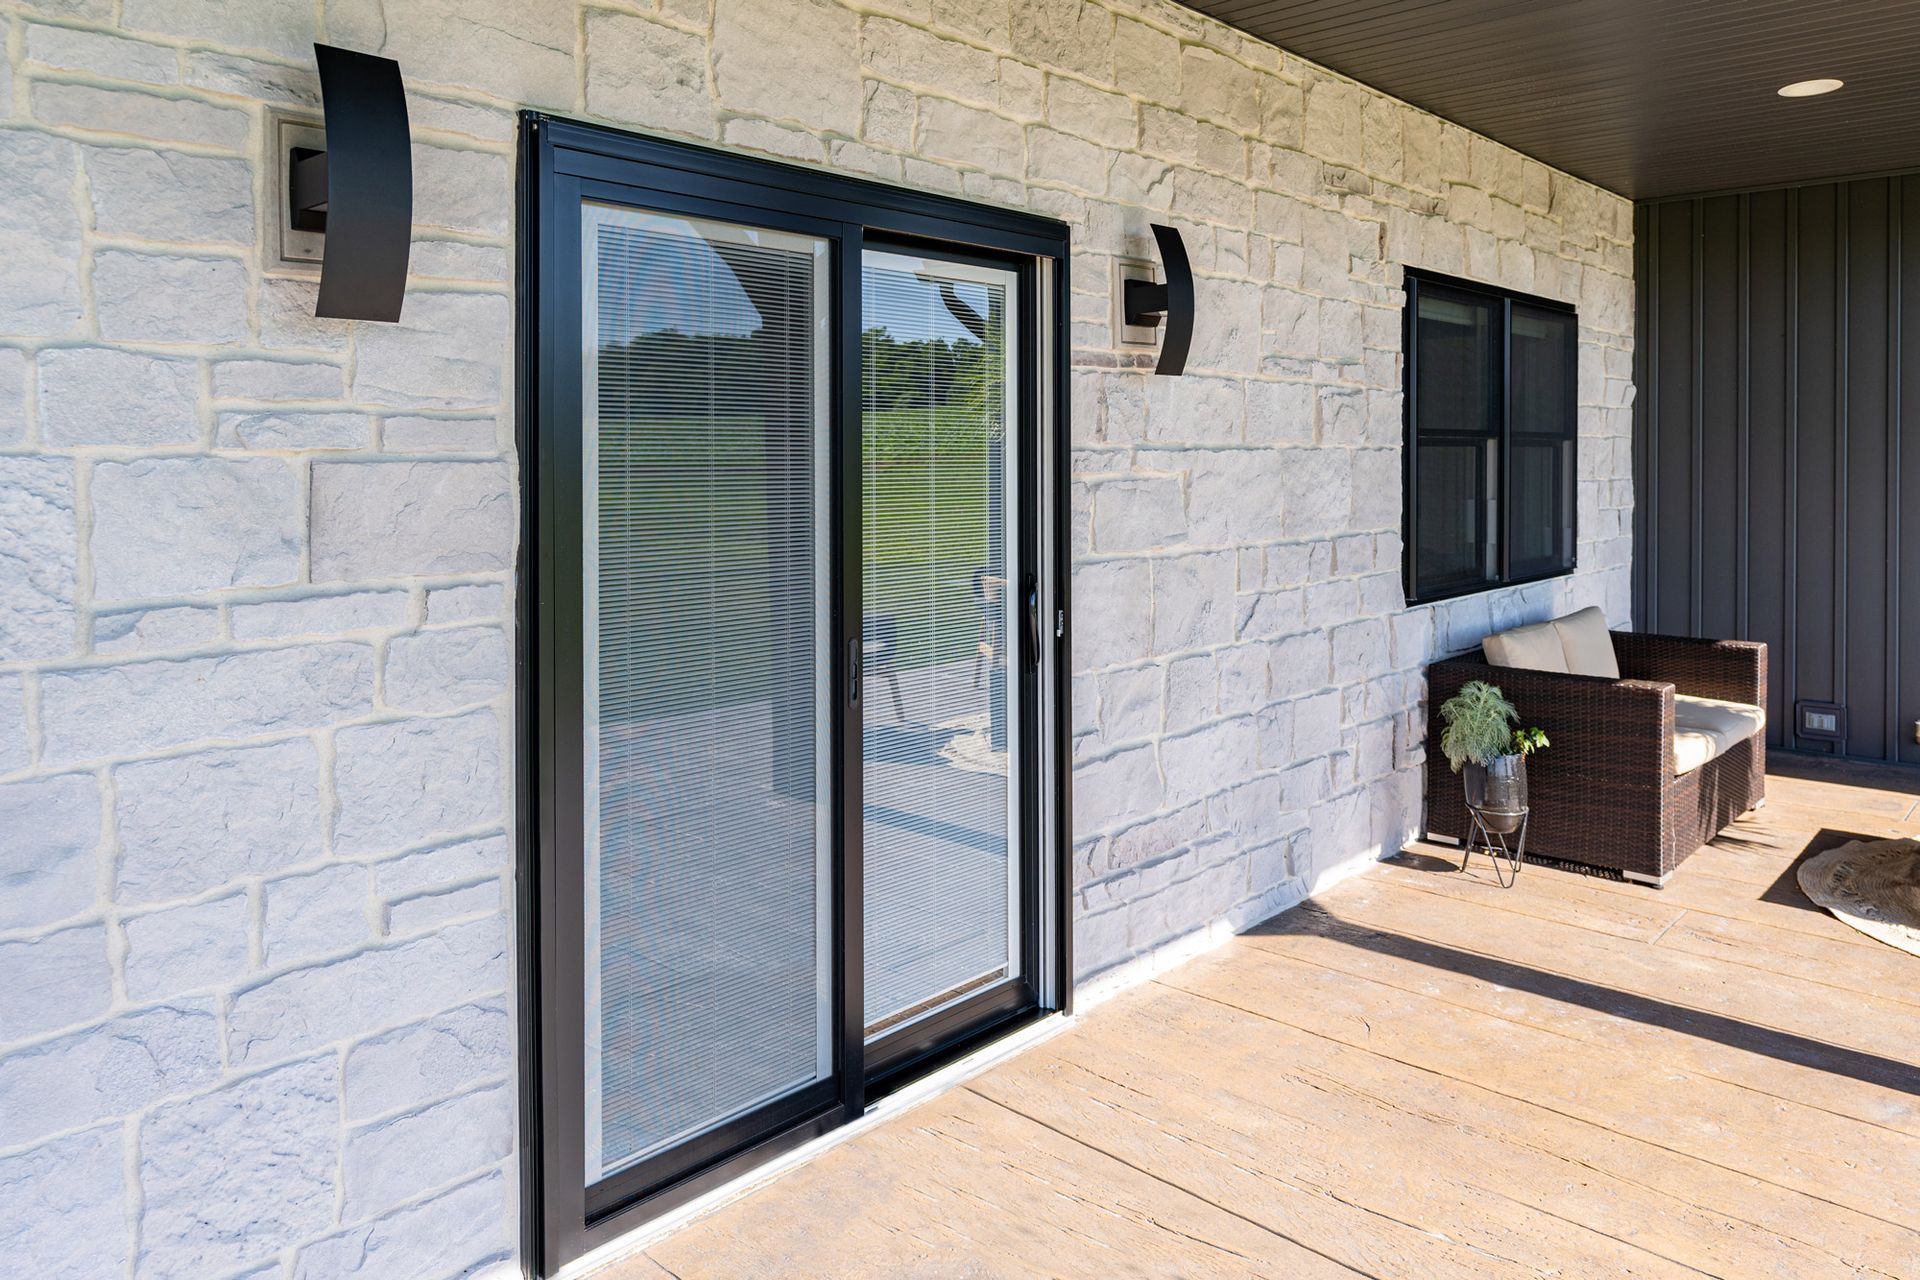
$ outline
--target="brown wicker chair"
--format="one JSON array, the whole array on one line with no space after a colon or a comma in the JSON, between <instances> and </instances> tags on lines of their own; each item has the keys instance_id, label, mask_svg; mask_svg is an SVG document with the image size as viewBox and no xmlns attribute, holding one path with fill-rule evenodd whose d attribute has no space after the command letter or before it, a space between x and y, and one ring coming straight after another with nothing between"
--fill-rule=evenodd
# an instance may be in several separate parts
<instances>
[{"instance_id":1,"label":"brown wicker chair","mask_svg":"<svg viewBox=\"0 0 1920 1280\"><path fill-rule=\"evenodd\" d=\"M1763 803L1765 791L1765 734L1752 735L1697 769L1674 777L1675 694L1765 705L1768 659L1764 643L1612 632L1621 680L1489 666L1476 655L1442 660L1428 667L1427 825L1429 834L1463 838L1469 827L1461 783L1439 750L1441 705L1467 682L1478 679L1499 686L1520 711L1521 725L1543 728L1552 746L1529 761L1531 815L1527 853L1622 872L1628 879L1661 885L1684 859L1740 815Z\"/></svg>"}]
</instances>

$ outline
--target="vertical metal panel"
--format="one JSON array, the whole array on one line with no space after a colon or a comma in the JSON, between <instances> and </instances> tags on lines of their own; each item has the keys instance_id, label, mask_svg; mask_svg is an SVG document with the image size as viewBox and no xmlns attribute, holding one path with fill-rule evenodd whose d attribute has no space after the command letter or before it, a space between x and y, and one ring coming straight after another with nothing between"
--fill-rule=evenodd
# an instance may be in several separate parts
<instances>
[{"instance_id":1,"label":"vertical metal panel","mask_svg":"<svg viewBox=\"0 0 1920 1280\"><path fill-rule=\"evenodd\" d=\"M1902 546L1902 497L1920 490L1920 253L1920 173L1645 204L1636 211L1637 321L1635 619L1645 630L1752 637L1770 644L1769 744L1808 750L1834 749L1794 737L1791 720L1796 699L1831 699L1848 705L1850 737L1837 750L1855 758L1920 763L1913 725L1920 720L1920 652L1902 653L1920 633L1920 554Z\"/></svg>"},{"instance_id":2,"label":"vertical metal panel","mask_svg":"<svg viewBox=\"0 0 1920 1280\"><path fill-rule=\"evenodd\" d=\"M1894 470L1901 495L1920 494L1920 174L1900 179L1899 226L1900 231L1897 368L1900 380L1896 436L1898 455ZM1896 629L1890 647L1898 666L1895 682L1899 690L1896 735L1901 760L1920 764L1920 743L1914 742L1913 725L1920 720L1920 656L1908 656L1920 641L1920 550L1908 545L1920 530L1912 520L1901 522L1901 506L1892 506L1897 596L1892 614Z\"/></svg>"},{"instance_id":3,"label":"vertical metal panel","mask_svg":"<svg viewBox=\"0 0 1920 1280\"><path fill-rule=\"evenodd\" d=\"M1753 483L1750 378L1736 376L1736 524L1733 532L1736 561L1735 610L1738 632L1751 634L1752 618L1749 584L1751 573L1752 504L1751 499ZM1750 282L1752 250L1752 211L1750 195L1738 196L1735 275L1737 288L1735 358L1740 370L1750 369L1752 304Z\"/></svg>"},{"instance_id":4,"label":"vertical metal panel","mask_svg":"<svg viewBox=\"0 0 1920 1280\"><path fill-rule=\"evenodd\" d=\"M1748 303L1748 333L1741 387L1746 400L1749 444L1746 502L1753 513L1743 543L1746 560L1743 570L1746 603L1744 637L1764 641L1770 646L1770 670L1778 673L1784 664L1788 617L1786 567L1790 523L1782 518L1789 505L1791 467L1788 462L1790 371L1788 322L1789 308L1788 197L1783 191L1756 193L1749 200L1748 251L1744 280ZM1769 691L1768 728L1770 745L1781 746L1791 710L1782 697L1782 681L1775 676Z\"/></svg>"},{"instance_id":5,"label":"vertical metal panel","mask_svg":"<svg viewBox=\"0 0 1920 1280\"><path fill-rule=\"evenodd\" d=\"M1903 182L1897 178L1887 182L1886 250L1887 326L1885 459L1883 480L1886 523L1884 578L1886 595L1882 655L1883 706L1885 711L1886 758L1900 757L1899 609L1901 456L1900 439L1902 378L1901 280L1903 239Z\"/></svg>"},{"instance_id":6,"label":"vertical metal panel","mask_svg":"<svg viewBox=\"0 0 1920 1280\"><path fill-rule=\"evenodd\" d=\"M1704 509L1706 504L1704 447L1706 432L1705 384L1709 373L1704 343L1708 318L1705 313L1707 243L1705 221L1708 204L1703 200L1694 202L1689 212L1692 220L1689 309L1690 366L1689 388L1691 395L1688 472L1686 507L1690 525L1688 543L1692 553L1689 569L1688 627L1691 634L1702 634Z\"/></svg>"},{"instance_id":7,"label":"vertical metal panel","mask_svg":"<svg viewBox=\"0 0 1920 1280\"><path fill-rule=\"evenodd\" d=\"M1736 606L1739 555L1736 542L1740 524L1741 463L1739 446L1740 372L1739 197L1722 197L1701 202L1696 267L1696 415L1694 466L1694 634L1730 635L1742 628Z\"/></svg>"},{"instance_id":8,"label":"vertical metal panel","mask_svg":"<svg viewBox=\"0 0 1920 1280\"><path fill-rule=\"evenodd\" d=\"M1797 585L1798 573L1798 503L1799 487L1797 454L1800 425L1799 400L1800 370L1799 282L1800 278L1800 190L1794 189L1787 193L1785 242L1786 266L1784 283L1786 343L1783 364L1786 379L1782 399L1786 419L1782 457L1785 479L1785 501L1782 514L1784 541L1781 565L1783 608L1782 644L1778 650L1778 668L1770 661L1769 672L1780 670L1782 711L1791 716L1798 696L1797 664L1793 659L1798 633ZM1780 746L1790 746L1794 739L1788 719L1780 720Z\"/></svg>"},{"instance_id":9,"label":"vertical metal panel","mask_svg":"<svg viewBox=\"0 0 1920 1280\"><path fill-rule=\"evenodd\" d=\"M1693 482L1694 460L1693 424L1697 407L1693 394L1698 372L1694 342L1693 279L1696 244L1697 205L1672 203L1662 209L1653 250L1658 256L1662 285L1655 297L1654 357L1659 363L1659 377L1653 392L1653 413L1672 428L1650 436L1650 472L1647 496L1652 505L1647 524L1652 538L1670 552L1657 560L1650 591L1652 611L1668 629L1691 630L1694 562Z\"/></svg>"},{"instance_id":10,"label":"vertical metal panel","mask_svg":"<svg viewBox=\"0 0 1920 1280\"><path fill-rule=\"evenodd\" d=\"M1842 293L1841 192L1835 185L1802 189L1800 194L1798 302L1799 319L1797 421L1794 460L1799 506L1795 521L1795 626L1787 659L1794 669L1798 699L1838 701L1839 656L1835 644L1835 574L1839 557L1835 501L1838 495L1836 446L1843 428L1844 405L1838 368L1843 339L1839 302ZM1792 740L1792 746L1821 749L1804 741Z\"/></svg>"},{"instance_id":11,"label":"vertical metal panel","mask_svg":"<svg viewBox=\"0 0 1920 1280\"><path fill-rule=\"evenodd\" d=\"M1847 751L1871 758L1887 758L1885 654L1887 596L1885 571L1889 551L1887 490L1884 476L1889 432L1888 369L1888 180L1878 179L1848 184L1845 241L1846 336L1843 433L1838 443L1837 528L1841 541L1835 596L1844 604L1836 610L1839 697L1851 708Z\"/></svg>"}]
</instances>

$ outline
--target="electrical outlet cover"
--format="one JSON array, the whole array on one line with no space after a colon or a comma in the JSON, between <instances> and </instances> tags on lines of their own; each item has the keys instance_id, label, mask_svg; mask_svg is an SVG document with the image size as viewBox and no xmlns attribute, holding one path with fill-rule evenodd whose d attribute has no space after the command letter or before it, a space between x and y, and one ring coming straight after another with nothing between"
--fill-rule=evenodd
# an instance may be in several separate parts
<instances>
[{"instance_id":1,"label":"electrical outlet cover","mask_svg":"<svg viewBox=\"0 0 1920 1280\"><path fill-rule=\"evenodd\" d=\"M1847 723L1846 708L1840 704L1803 700L1795 706L1795 734L1803 739L1825 741L1843 741L1847 736Z\"/></svg>"}]
</instances>

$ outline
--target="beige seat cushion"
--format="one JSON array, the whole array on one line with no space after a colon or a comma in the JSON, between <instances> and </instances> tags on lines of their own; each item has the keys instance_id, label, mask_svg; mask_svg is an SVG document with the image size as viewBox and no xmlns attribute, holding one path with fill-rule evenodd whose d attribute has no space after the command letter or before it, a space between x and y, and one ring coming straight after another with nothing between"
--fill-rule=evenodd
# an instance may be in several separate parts
<instances>
[{"instance_id":1,"label":"beige seat cushion","mask_svg":"<svg viewBox=\"0 0 1920 1280\"><path fill-rule=\"evenodd\" d=\"M1589 607L1555 620L1553 624L1559 633L1564 652L1565 669L1570 673L1619 680L1620 672L1603 610L1597 607Z\"/></svg>"},{"instance_id":2,"label":"beige seat cushion","mask_svg":"<svg viewBox=\"0 0 1920 1280\"><path fill-rule=\"evenodd\" d=\"M1561 637L1553 622L1544 622L1514 629L1484 638L1482 643L1483 653L1488 663L1494 666L1566 673L1568 669Z\"/></svg>"},{"instance_id":3,"label":"beige seat cushion","mask_svg":"<svg viewBox=\"0 0 1920 1280\"><path fill-rule=\"evenodd\" d=\"M1681 776L1702 766L1749 737L1764 730L1766 712L1759 706L1686 695L1675 695L1674 776Z\"/></svg>"}]
</instances>

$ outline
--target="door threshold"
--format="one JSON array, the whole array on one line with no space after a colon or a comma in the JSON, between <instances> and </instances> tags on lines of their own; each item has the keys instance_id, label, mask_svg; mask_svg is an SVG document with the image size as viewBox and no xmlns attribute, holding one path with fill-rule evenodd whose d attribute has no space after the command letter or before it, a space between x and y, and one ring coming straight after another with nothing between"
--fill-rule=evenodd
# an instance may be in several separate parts
<instances>
[{"instance_id":1,"label":"door threshold","mask_svg":"<svg viewBox=\"0 0 1920 1280\"><path fill-rule=\"evenodd\" d=\"M579 1280L636 1255L704 1215L751 1194L834 1147L882 1125L920 1104L1063 1032L1072 1024L1070 1015L1052 1012L1039 1015L1034 1021L890 1093L868 1107L858 1120L847 1123L670 1211L552 1273L551 1280Z\"/></svg>"}]
</instances>

